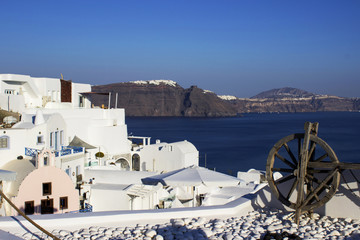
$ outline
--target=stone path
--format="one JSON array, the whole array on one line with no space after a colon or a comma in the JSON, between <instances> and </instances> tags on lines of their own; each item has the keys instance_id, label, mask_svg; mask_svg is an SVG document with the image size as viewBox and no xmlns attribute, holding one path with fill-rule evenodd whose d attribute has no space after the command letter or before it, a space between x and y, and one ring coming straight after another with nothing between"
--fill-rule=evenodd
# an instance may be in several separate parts
<instances>
[{"instance_id":1,"label":"stone path","mask_svg":"<svg viewBox=\"0 0 360 240\"><path fill-rule=\"evenodd\" d=\"M300 239L360 239L360 220L330 218L328 217L322 217L317 214L313 214L312 218L304 217L300 220L299 227L291 221L293 214L276 210L265 209L251 212L245 216L226 219L212 219L208 220L204 218L184 219L172 219L169 223L153 225L138 225L135 227L120 227L116 228L100 227L93 227L80 229L75 231L55 230L52 233L61 239L74 240L110 240L133 239L155 240L192 239L214 239L235 240L248 239L252 240L259 239L263 239L267 232L276 233L279 235L285 232L300 237ZM40 239L38 238L50 239L40 233L27 233L19 237L26 239ZM294 238L286 237L283 239L296 239Z\"/></svg>"}]
</instances>

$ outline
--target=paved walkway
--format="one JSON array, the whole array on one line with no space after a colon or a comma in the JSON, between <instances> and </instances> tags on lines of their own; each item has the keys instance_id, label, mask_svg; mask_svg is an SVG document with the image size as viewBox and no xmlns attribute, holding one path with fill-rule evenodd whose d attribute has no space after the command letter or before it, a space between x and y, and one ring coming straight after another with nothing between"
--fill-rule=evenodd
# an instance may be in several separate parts
<instances>
[{"instance_id":1,"label":"paved walkway","mask_svg":"<svg viewBox=\"0 0 360 240\"><path fill-rule=\"evenodd\" d=\"M0 239L3 240L22 240L22 238L20 238L7 232L0 230Z\"/></svg>"}]
</instances>

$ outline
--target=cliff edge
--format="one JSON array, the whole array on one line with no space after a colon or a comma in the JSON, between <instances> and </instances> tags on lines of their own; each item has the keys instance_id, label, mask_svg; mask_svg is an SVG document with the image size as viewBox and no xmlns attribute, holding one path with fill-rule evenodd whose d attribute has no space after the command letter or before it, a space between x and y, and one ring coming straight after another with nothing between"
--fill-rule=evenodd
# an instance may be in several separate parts
<instances>
[{"instance_id":1,"label":"cliff edge","mask_svg":"<svg viewBox=\"0 0 360 240\"><path fill-rule=\"evenodd\" d=\"M149 81L140 81L120 83L105 85L93 86L91 91L99 93L107 93L111 92L111 107L115 107L116 93L118 94L116 107L120 108L124 108L126 112L126 116L154 116L158 117L162 116L167 117L173 116L178 117L225 117L236 116L237 111L232 103L222 100L215 94L209 91L203 90L195 86L185 89L174 82L169 80L153 80ZM109 99L109 95L92 94L91 99L95 106L108 106Z\"/></svg>"},{"instance_id":2,"label":"cliff edge","mask_svg":"<svg viewBox=\"0 0 360 240\"><path fill-rule=\"evenodd\" d=\"M142 81L126 82L103 85L93 86L92 91L101 94L95 94L91 95L91 99L95 106L103 106L108 107L109 99L108 93L111 93L110 103L112 107L124 108L127 116L184 117L228 117L237 116L242 113L293 112L341 111L360 111L360 98L347 98L325 95L319 95L302 90L288 87L284 88L274 89L260 93L253 97L249 98L238 98L234 96L219 96L210 91L204 90L195 86L185 89L172 80L151 80L149 81ZM118 95L116 104L116 94Z\"/></svg>"}]
</instances>

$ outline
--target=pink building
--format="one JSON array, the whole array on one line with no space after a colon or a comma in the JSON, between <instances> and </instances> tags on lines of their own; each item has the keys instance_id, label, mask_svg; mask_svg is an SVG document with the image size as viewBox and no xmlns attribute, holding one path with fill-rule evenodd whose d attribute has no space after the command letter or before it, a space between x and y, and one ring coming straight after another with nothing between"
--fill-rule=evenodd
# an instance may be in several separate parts
<instances>
[{"instance_id":1,"label":"pink building","mask_svg":"<svg viewBox=\"0 0 360 240\"><path fill-rule=\"evenodd\" d=\"M79 195L70 177L61 169L54 167L54 160L55 156L49 151L44 151L39 154L38 162L35 162L24 159L13 160L7 163L2 169L16 172L17 176L15 181L9 183L4 187L4 191L16 206L28 215L35 214L41 214L64 213L72 211L79 210ZM9 205L5 207L6 216L18 214Z\"/></svg>"}]
</instances>

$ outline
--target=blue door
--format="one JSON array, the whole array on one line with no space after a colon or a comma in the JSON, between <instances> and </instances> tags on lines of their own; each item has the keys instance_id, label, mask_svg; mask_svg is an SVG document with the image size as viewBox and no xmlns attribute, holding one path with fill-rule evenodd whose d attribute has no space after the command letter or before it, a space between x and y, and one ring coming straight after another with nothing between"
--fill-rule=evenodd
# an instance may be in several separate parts
<instances>
[{"instance_id":1,"label":"blue door","mask_svg":"<svg viewBox=\"0 0 360 240\"><path fill-rule=\"evenodd\" d=\"M58 131L56 131L55 134L55 150L58 150L59 149L58 142Z\"/></svg>"}]
</instances>

